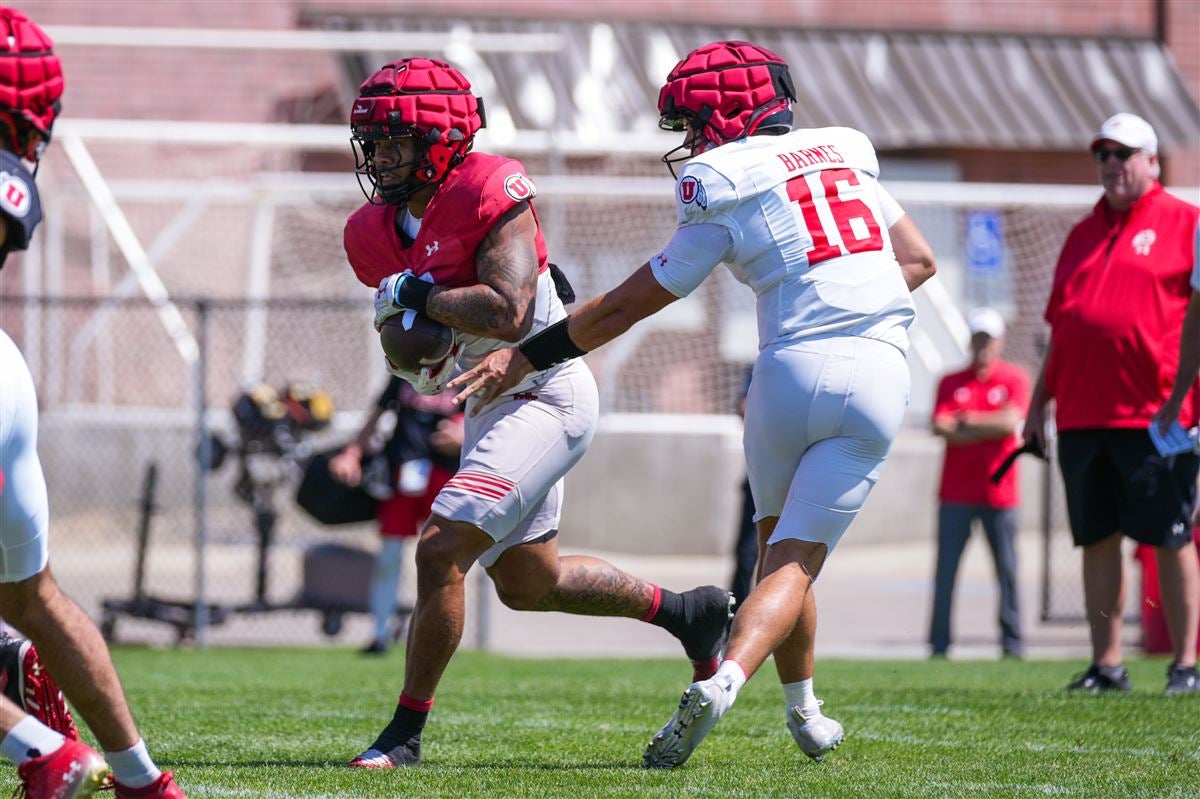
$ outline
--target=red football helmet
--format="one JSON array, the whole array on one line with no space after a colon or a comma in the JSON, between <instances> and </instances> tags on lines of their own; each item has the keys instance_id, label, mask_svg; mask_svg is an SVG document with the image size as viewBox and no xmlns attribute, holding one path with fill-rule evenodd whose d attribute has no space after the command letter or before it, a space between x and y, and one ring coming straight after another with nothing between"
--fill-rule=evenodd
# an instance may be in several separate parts
<instances>
[{"instance_id":1,"label":"red football helmet","mask_svg":"<svg viewBox=\"0 0 1200 799\"><path fill-rule=\"evenodd\" d=\"M662 157L674 175L673 164L713 147L768 129L789 129L792 121L790 105L797 97L787 65L782 58L765 48L743 41L718 41L697 48L677 63L668 76L659 96L660 127L665 130L679 131L690 130L693 136ZM674 156L680 150L687 150L686 155Z\"/></svg>"},{"instance_id":2,"label":"red football helmet","mask_svg":"<svg viewBox=\"0 0 1200 799\"><path fill-rule=\"evenodd\" d=\"M461 162L471 148L474 136L485 124L482 100L472 95L469 81L455 68L440 60L416 57L390 63L369 77L361 86L351 112L352 141L356 151L356 170L362 189L371 203L402 205L417 191L442 181L452 167ZM380 180L380 170L375 160L376 142L394 138L413 138L418 147L414 161L393 166L383 171L392 171L407 166L413 167L409 176L403 183L388 183ZM373 188L369 193L363 183L364 176Z\"/></svg>"},{"instance_id":3,"label":"red football helmet","mask_svg":"<svg viewBox=\"0 0 1200 799\"><path fill-rule=\"evenodd\" d=\"M52 51L53 43L47 34L20 11L9 7L0 7L0 120L14 150L21 158L36 162L50 139L51 128L60 110L60 100L64 85L60 61Z\"/></svg>"}]
</instances>

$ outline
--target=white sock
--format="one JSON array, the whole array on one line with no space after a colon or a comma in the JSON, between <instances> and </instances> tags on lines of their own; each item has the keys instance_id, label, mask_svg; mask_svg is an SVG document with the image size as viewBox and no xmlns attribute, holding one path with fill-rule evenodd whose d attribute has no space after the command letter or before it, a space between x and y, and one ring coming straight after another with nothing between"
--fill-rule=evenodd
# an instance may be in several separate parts
<instances>
[{"instance_id":1,"label":"white sock","mask_svg":"<svg viewBox=\"0 0 1200 799\"><path fill-rule=\"evenodd\" d=\"M116 781L129 788L142 788L156 781L161 773L152 760L143 739L139 739L135 745L129 749L113 752L107 751L103 753L112 770Z\"/></svg>"},{"instance_id":2,"label":"white sock","mask_svg":"<svg viewBox=\"0 0 1200 799\"><path fill-rule=\"evenodd\" d=\"M813 689L813 678L800 681L782 684L785 696L785 712L790 712L792 707L799 707L807 712L817 709L818 705Z\"/></svg>"},{"instance_id":3,"label":"white sock","mask_svg":"<svg viewBox=\"0 0 1200 799\"><path fill-rule=\"evenodd\" d=\"M748 678L740 664L733 660L723 660L713 678L725 685L732 702L736 697L741 688L746 682Z\"/></svg>"},{"instance_id":4,"label":"white sock","mask_svg":"<svg viewBox=\"0 0 1200 799\"><path fill-rule=\"evenodd\" d=\"M0 749L15 765L19 766L35 757L47 755L59 749L65 742L64 736L47 727L32 716L26 716L12 728L0 743Z\"/></svg>"}]
</instances>

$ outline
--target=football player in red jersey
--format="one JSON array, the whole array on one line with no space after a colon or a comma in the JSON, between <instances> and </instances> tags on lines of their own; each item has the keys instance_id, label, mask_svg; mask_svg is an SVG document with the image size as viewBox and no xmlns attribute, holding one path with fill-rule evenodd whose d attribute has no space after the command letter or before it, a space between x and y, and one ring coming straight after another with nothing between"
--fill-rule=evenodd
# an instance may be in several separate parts
<instances>
[{"instance_id":1,"label":"football player in red jersey","mask_svg":"<svg viewBox=\"0 0 1200 799\"><path fill-rule=\"evenodd\" d=\"M519 161L471 151L474 136L484 123L482 108L462 73L442 61L410 57L387 65L364 81L350 116L359 174L369 201L346 222L345 249L359 280L376 287L376 327L392 315L415 310L456 330L456 344L445 361L412 374L388 368L427 394L442 390L457 362L468 367L499 348L511 347L567 316L561 299L570 289L549 262L534 205L535 188ZM408 640L403 690L393 717L374 742L349 764L354 767L391 768L419 763L421 735L441 676L461 638L464 616L464 575L475 561L484 565L503 603L514 609L635 618L662 627L680 639L698 675L712 675L729 616L729 594L710 585L676 595L591 556L559 557L556 537L561 512L563 476L582 456L593 436L598 412L597 388L588 367L577 360L535 375L489 403L470 405L460 469L437 496L417 549L418 595Z\"/></svg>"},{"instance_id":2,"label":"football player in red jersey","mask_svg":"<svg viewBox=\"0 0 1200 799\"><path fill-rule=\"evenodd\" d=\"M93 796L113 769L117 799L140 797L184 798L169 772L160 772L152 761L130 713L121 686L101 634L82 609L59 589L48 568L46 485L36 450L37 406L32 377L14 342L0 329L0 614L37 644L36 650L26 641L4 637L1 679L5 690L0 702L0 750L19 767L20 782L29 799L76 799ZM0 7L0 268L8 252L25 249L42 215L34 178L23 162L36 165L50 137L63 88L62 70L48 36L18 10ZM53 672L105 751L103 756L80 742L68 709L47 669Z\"/></svg>"}]
</instances>

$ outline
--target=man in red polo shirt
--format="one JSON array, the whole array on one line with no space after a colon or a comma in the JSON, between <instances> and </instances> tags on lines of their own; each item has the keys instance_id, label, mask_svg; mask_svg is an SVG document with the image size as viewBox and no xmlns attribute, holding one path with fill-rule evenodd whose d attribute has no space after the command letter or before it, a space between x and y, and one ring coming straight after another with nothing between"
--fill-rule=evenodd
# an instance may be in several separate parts
<instances>
[{"instance_id":1,"label":"man in red polo shirt","mask_svg":"<svg viewBox=\"0 0 1200 799\"><path fill-rule=\"evenodd\" d=\"M930 640L933 656L945 655L951 641L951 607L957 570L975 519L981 522L994 559L1000 593L999 621L1002 651L1007 656L1020 656L1023 650L1017 587L1017 566L1014 542L1017 532L1018 484L1015 466L996 484L988 477L1020 443L1016 433L1029 399L1029 379L1019 367L1001 360L1005 329L1003 317L993 308L976 308L968 316L972 360L967 368L944 377L939 384L933 416L933 432L947 441L939 493L938 548Z\"/></svg>"},{"instance_id":2,"label":"man in red polo shirt","mask_svg":"<svg viewBox=\"0 0 1200 799\"><path fill-rule=\"evenodd\" d=\"M1190 452L1167 458L1159 455L1147 433L1151 419L1169 395L1179 359L1180 333L1190 293L1189 281L1194 265L1193 237L1200 209L1166 193L1158 181L1157 138L1150 124L1133 114L1119 113L1105 121L1091 144L1105 193L1092 212L1073 228L1060 255L1045 318L1052 328L1051 341L1027 414L1026 439L1044 443L1045 407L1054 398L1059 453L1073 538L1083 549L1083 582L1093 653L1091 666L1067 687L1087 691L1129 690L1131 684L1122 664L1120 638L1125 590L1121 534L1156 547L1164 609L1175 650L1166 689L1169 693L1200 691L1196 675L1196 632L1200 614L1200 567L1190 547L1190 519L1196 496L1198 457ZM1190 425L1198 418L1195 385L1179 409L1180 418Z\"/></svg>"}]
</instances>

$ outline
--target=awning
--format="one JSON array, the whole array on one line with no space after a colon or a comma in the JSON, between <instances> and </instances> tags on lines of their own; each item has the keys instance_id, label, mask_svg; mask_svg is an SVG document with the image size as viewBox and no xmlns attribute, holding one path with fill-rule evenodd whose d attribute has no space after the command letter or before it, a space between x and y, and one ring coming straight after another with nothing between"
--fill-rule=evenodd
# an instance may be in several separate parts
<instances>
[{"instance_id":1,"label":"awning","mask_svg":"<svg viewBox=\"0 0 1200 799\"><path fill-rule=\"evenodd\" d=\"M687 51L710 40L744 38L779 52L791 65L799 97L795 110L799 126L849 125L867 133L881 151L917 148L973 148L1075 150L1088 142L1101 121L1116 111L1133 111L1154 124L1163 150L1200 145L1200 112L1163 45L1146 38L775 28L737 28L660 23L432 17L428 15L323 13L313 11L304 20L314 27L339 30L384 30L447 34L450 42L438 52L464 70L487 103L490 127L520 131L553 130L574 138L600 140L623 133L654 129L657 92L669 69ZM547 34L548 47L527 47L512 53L472 47L472 38L487 33ZM352 92L371 70L400 55L432 53L415 49L410 53L361 53L344 56L345 91Z\"/></svg>"}]
</instances>

